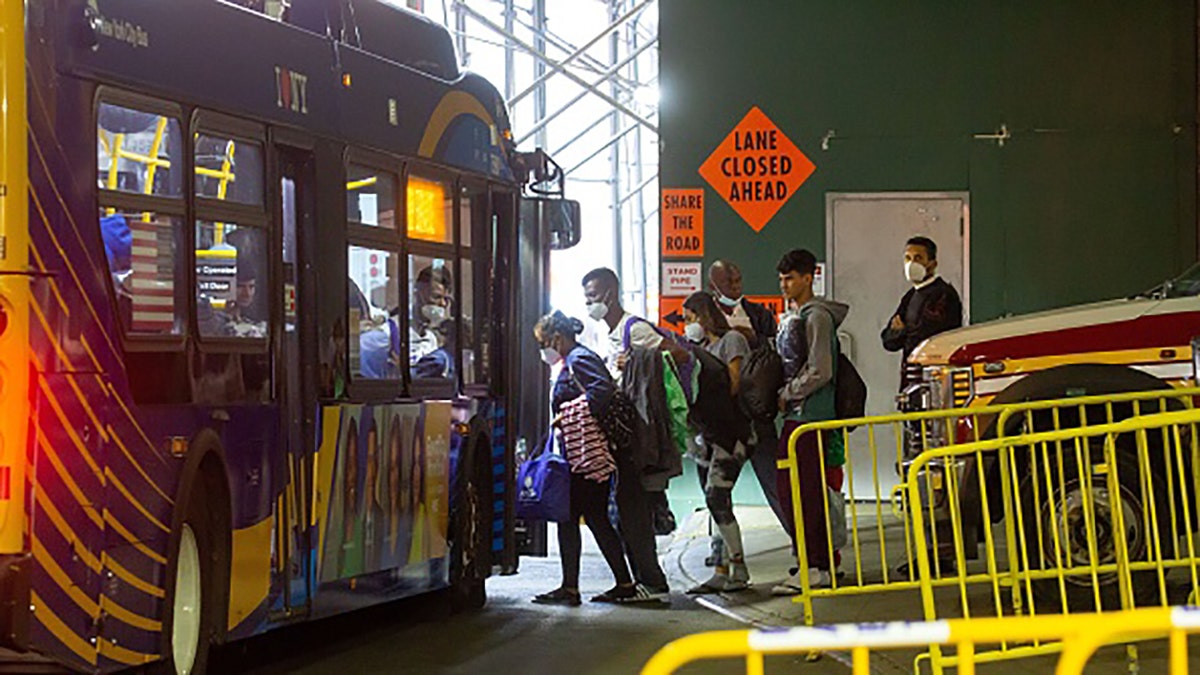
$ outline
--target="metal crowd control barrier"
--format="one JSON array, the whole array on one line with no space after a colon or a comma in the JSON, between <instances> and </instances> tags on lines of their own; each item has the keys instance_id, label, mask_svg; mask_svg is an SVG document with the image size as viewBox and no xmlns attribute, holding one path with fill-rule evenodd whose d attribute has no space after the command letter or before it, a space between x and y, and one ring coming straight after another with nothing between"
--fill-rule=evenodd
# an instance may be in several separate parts
<instances>
[{"instance_id":1,"label":"metal crowd control barrier","mask_svg":"<svg viewBox=\"0 0 1200 675\"><path fill-rule=\"evenodd\" d=\"M800 574L805 624L814 624L814 601L818 598L920 589L926 619L937 618L934 589L957 588L960 616L972 617L972 605L987 604L986 613L1037 614L1033 599L1057 604L1059 612L1135 607L1148 595L1132 582L1154 575L1161 602L1167 598L1166 572L1173 568L1190 567L1193 587L1198 587L1192 525L1197 514L1197 480L1165 480L1164 476L1190 476L1198 458L1194 422L1163 421L1158 412L1190 409L1200 387L1054 400L815 423L799 427L789 439L788 457L778 465L790 472L799 569L806 570L813 555L806 544L798 456L800 440L810 433L802 451L815 454L823 476L826 446L837 433L846 447L847 504L845 512L848 541L841 551L854 557L845 581L834 574L827 587L814 587L806 574ZM905 464L905 436L920 452L908 468L907 481L887 490L884 475ZM1005 643L988 660L1055 651L1058 645L1015 646ZM890 433L895 438L895 465L881 457L877 439ZM1115 420L1143 421L1153 415L1158 421L1114 431L1108 423ZM1114 476L1124 473L1124 490L1111 491L1097 476ZM829 524L829 492L824 490L820 507ZM836 559L831 539L824 539L824 558ZM933 653L938 666L954 661ZM1087 439L1096 439L1109 450L1087 445ZM1107 451L1112 461L1096 461ZM950 445L951 441L974 441L966 445ZM1186 548L1175 545L1186 535ZM891 567L903 562L903 572Z\"/></svg>"},{"instance_id":2,"label":"metal crowd control barrier","mask_svg":"<svg viewBox=\"0 0 1200 675\"><path fill-rule=\"evenodd\" d=\"M845 624L821 627L801 627L786 629L719 631L695 634L671 642L658 651L643 668L642 675L669 675L685 665L701 660L741 658L745 660L747 675L764 675L766 655L798 654L815 651L850 650L854 675L869 675L871 650L921 647L931 644L956 646L959 655L958 672L962 675L975 675L977 646L1008 641L1055 641L1063 645L1055 672L1059 675L1079 674L1099 647L1124 641L1168 638L1168 671L1172 675L1182 675L1188 672L1187 635L1200 631L1200 609L1180 607L1164 607L1085 615L1064 622L1058 617L1014 617L872 624Z\"/></svg>"}]
</instances>

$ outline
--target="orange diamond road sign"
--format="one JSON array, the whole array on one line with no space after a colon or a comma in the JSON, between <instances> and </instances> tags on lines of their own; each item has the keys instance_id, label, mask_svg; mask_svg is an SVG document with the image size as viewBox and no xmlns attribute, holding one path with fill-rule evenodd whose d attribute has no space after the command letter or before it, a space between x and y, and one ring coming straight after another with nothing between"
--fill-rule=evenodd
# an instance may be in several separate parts
<instances>
[{"instance_id":1,"label":"orange diamond road sign","mask_svg":"<svg viewBox=\"0 0 1200 675\"><path fill-rule=\"evenodd\" d=\"M756 232L760 231L813 172L815 166L756 105L745 116L700 167L699 173Z\"/></svg>"}]
</instances>

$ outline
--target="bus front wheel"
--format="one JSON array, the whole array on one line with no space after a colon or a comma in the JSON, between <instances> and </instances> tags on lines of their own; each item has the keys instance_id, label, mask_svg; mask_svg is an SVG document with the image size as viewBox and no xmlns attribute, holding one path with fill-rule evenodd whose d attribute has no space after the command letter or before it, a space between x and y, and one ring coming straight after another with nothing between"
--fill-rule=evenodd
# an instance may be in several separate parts
<instances>
[{"instance_id":1,"label":"bus front wheel","mask_svg":"<svg viewBox=\"0 0 1200 675\"><path fill-rule=\"evenodd\" d=\"M207 672L208 659L213 636L213 620L215 605L213 598L214 527L200 491L193 491L178 531L177 542L173 549L169 571L170 584L164 607L164 634L162 660L152 672L168 675L189 675Z\"/></svg>"}]
</instances>

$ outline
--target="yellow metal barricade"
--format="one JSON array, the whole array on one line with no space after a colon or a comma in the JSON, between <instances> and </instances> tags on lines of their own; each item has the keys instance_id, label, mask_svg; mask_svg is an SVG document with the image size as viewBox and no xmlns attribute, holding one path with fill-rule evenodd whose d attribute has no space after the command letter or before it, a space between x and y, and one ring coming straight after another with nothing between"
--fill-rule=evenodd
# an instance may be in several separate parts
<instances>
[{"instance_id":1,"label":"yellow metal barricade","mask_svg":"<svg viewBox=\"0 0 1200 675\"><path fill-rule=\"evenodd\" d=\"M1137 415L1118 422L1031 433L933 449L920 454L908 469L907 504L923 504L931 467L971 463L981 468L969 479L956 470L946 471L941 497L951 521L949 551L928 534L936 531L924 506L912 510L912 527L925 619L952 612L964 618L1025 614L1059 619L1071 614L1070 622L1098 611L1153 606L1186 600L1200 585L1200 559L1196 557L1195 518L1200 511L1195 469L1200 466L1200 410ZM969 567L962 532L964 488L976 481L984 515L981 526L988 534L982 560ZM999 660L1054 652L1063 648L1058 642L1008 640L986 655L972 654L974 660ZM961 654L946 655L935 645L928 654L935 672L960 663ZM932 560L952 555L954 573L940 575ZM1002 510L1002 523L994 527L988 505L994 503ZM1168 583L1168 574L1179 571L1185 586ZM989 492L992 473L998 473L999 495ZM1044 405L1036 410L1064 412Z\"/></svg>"},{"instance_id":2,"label":"yellow metal barricade","mask_svg":"<svg viewBox=\"0 0 1200 675\"><path fill-rule=\"evenodd\" d=\"M1165 607L1083 615L1064 622L1061 617L1038 616L869 624L851 624L783 629L718 631L696 634L675 640L658 651L643 668L642 675L669 675L687 664L708 659L745 659L747 675L763 675L767 655L800 654L816 651L850 651L854 675L870 674L871 651L930 645L954 645L960 657L957 671L964 675L974 675L979 647L1007 641L1052 641L1063 645L1055 672L1059 675L1079 674L1097 649L1103 646L1128 641L1168 638L1167 673L1181 675L1188 672L1186 635L1200 631L1200 612L1194 608Z\"/></svg>"},{"instance_id":3,"label":"yellow metal barricade","mask_svg":"<svg viewBox=\"0 0 1200 675\"><path fill-rule=\"evenodd\" d=\"M1171 410L1191 409L1199 387L952 409L805 424L790 434L787 458L779 462L780 469L789 471L801 593L795 599L803 605L805 624L814 625L814 601L819 598L922 589L925 582L934 587L959 587L997 579L1003 569L1008 577L995 583L989 600L999 607L1011 602L1021 614L1024 598L1016 590L1017 548L1003 545L1017 539L1021 514L1006 498L1018 493L1021 485L1010 483L1015 466L999 466L981 450L930 456L905 483L900 480L903 467L925 452L963 442L1018 435L1031 430L1071 430ZM801 451L808 453L806 463L826 475L826 449L839 439L844 447L846 545L835 551L831 538L819 539L824 550L815 555L807 546L803 514L806 509L800 487ZM820 587L815 587L805 572L814 558L833 560L841 555L843 578L836 574ZM918 576L917 551L937 551L924 578ZM965 560L956 559L959 550L987 569L965 574ZM819 510L830 524L830 490L823 490ZM921 511L923 541L916 545L914 513ZM964 532L963 521L989 524ZM999 521L1004 529L998 533L990 524ZM970 495L964 495L963 484L971 484ZM1176 531L1181 531L1182 519L1175 519ZM1172 509L1172 518L1183 513Z\"/></svg>"}]
</instances>

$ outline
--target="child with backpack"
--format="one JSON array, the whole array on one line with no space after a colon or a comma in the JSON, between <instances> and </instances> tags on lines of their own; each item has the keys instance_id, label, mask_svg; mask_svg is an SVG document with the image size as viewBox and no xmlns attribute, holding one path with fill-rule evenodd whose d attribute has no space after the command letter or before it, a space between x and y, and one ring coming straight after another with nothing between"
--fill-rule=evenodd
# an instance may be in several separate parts
<instances>
[{"instance_id":1,"label":"child with backpack","mask_svg":"<svg viewBox=\"0 0 1200 675\"><path fill-rule=\"evenodd\" d=\"M785 419L778 443L778 459L786 459L791 434L802 424L839 418L836 402L838 354L837 329L849 311L848 305L815 297L812 287L817 258L809 251L797 248L784 255L777 266L781 290L789 307L780 325L777 337L777 350L783 362L784 380L777 404ZM811 587L829 585L838 560L830 560L828 530L823 497L827 486L838 492L842 486L845 457L841 434L828 434L824 436L825 472L821 475L818 434L808 433L798 438L796 451L809 570L792 570L788 578L773 588L775 595L793 595L802 592L801 574L807 575ZM780 470L777 475L778 497L790 521L794 514L789 470ZM789 536L795 537L795 523L789 523Z\"/></svg>"},{"instance_id":2,"label":"child with backpack","mask_svg":"<svg viewBox=\"0 0 1200 675\"><path fill-rule=\"evenodd\" d=\"M732 491L742 467L747 460L751 433L750 421L736 403L742 362L751 352L746 336L732 329L713 297L706 292L696 292L684 301L682 311L685 322L685 335L695 346L694 355L700 366L698 391L691 410L691 419L701 432L703 444L696 459L708 509L721 535L728 553L727 565L718 560L713 577L690 590L691 595L745 590L749 585L749 574L745 563L741 531L733 512Z\"/></svg>"}]
</instances>

